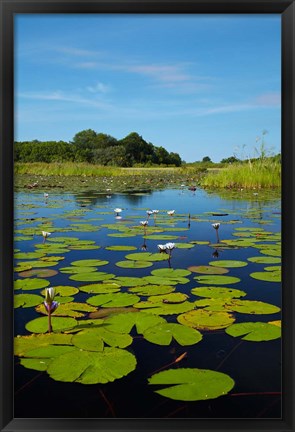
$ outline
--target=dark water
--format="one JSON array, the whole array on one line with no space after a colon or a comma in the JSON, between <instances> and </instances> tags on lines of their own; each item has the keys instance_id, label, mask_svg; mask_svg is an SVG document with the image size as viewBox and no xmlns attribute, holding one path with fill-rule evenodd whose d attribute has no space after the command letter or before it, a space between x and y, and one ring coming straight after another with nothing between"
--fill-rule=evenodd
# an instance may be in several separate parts
<instances>
[{"instance_id":1,"label":"dark water","mask_svg":"<svg viewBox=\"0 0 295 432\"><path fill-rule=\"evenodd\" d=\"M84 385L76 383L63 383L52 380L46 373L23 368L16 357L15 376L15 417L126 418L281 418L281 339L263 342L249 342L229 336L222 330L203 332L203 340L195 345L182 347L174 341L167 347L151 344L133 331L134 341L127 349L137 357L137 369L123 378L107 384ZM69 228L73 223L95 218L103 219L89 222L95 225L123 222L115 219L113 209L119 207L123 209L121 214L123 219L130 219L130 224L137 225L146 218L146 209L159 209L162 216L169 210L175 209L175 223L169 226L189 228L185 231L170 233L180 237L174 242L208 241L212 244L216 243L216 233L211 224L217 221L221 223L219 231L220 240L238 238L232 235L237 227L258 227L270 232L280 232L280 198L274 194L250 193L222 196L199 190L194 193L180 188L179 190L167 190L144 194L114 194L108 198L95 192L72 194L50 194L48 199L44 200L43 193L16 193L15 205L16 229L31 227L36 227L36 233L33 240L17 241L14 246L23 252L35 250L34 244L43 243L40 234L40 220L24 220L44 217L52 219L55 227ZM187 356L177 367L217 370L231 376L235 382L235 386L228 395L207 401L185 402L171 400L156 394L146 380L156 371L171 363L185 351ZM154 269L167 267L167 262L154 263L153 267L141 269L125 269L114 266L116 262L123 260L127 252L109 251L104 248L111 245L131 245L137 247L139 253L144 242L148 252L157 252L157 244L164 242L157 240L144 240L142 235L129 238L118 238L107 235L116 231L102 228L94 232L54 232L54 236L70 236L94 240L101 248L97 250L70 251L54 269L69 266L73 260L93 258L108 260L110 264L97 269L121 276L146 276ZM172 268L185 268L194 265L206 265L214 259L246 261L248 257L260 255L259 250L253 247L230 250L218 249L219 258L212 258L215 248L210 245L197 245L191 249L174 249L171 261ZM242 281L229 287L246 291L245 299L262 301L281 307L281 283L257 281L249 276L251 272L263 270L264 265L249 262L248 266L230 269L229 275L239 277ZM30 334L25 328L26 323L40 315L32 308L17 308L15 312L15 335ZM236 322L262 321L266 322L280 319L280 313L268 315L253 315L236 313ZM69 280L69 274L59 273L49 279L51 285L69 285L78 287L86 283ZM202 286L193 279L194 273L187 284L177 286L177 291L189 294L192 288ZM67 211L86 210L76 220L67 218ZM90 295L80 292L75 297L75 301L82 302ZM164 316L167 321L176 322L175 316ZM228 216L211 216L211 213L228 213ZM155 224L151 217L149 225ZM42 290L33 290L34 295Z\"/></svg>"}]
</instances>

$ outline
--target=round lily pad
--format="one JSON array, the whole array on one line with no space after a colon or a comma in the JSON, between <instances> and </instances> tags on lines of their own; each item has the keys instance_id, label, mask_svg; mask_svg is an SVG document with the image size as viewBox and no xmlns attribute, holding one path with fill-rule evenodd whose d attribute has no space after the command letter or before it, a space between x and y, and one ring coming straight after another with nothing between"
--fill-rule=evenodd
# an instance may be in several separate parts
<instances>
[{"instance_id":1,"label":"round lily pad","mask_svg":"<svg viewBox=\"0 0 295 432\"><path fill-rule=\"evenodd\" d=\"M114 280L114 282L118 283L122 286L132 287L137 286L146 285L149 283L145 278L133 277L129 277L119 276L121 277L116 277Z\"/></svg>"},{"instance_id":2,"label":"round lily pad","mask_svg":"<svg viewBox=\"0 0 295 432\"><path fill-rule=\"evenodd\" d=\"M63 267L58 270L62 273L69 274L88 273L94 272L98 269L95 267L90 267L84 266L86 267L71 266L67 266L69 267Z\"/></svg>"},{"instance_id":3,"label":"round lily pad","mask_svg":"<svg viewBox=\"0 0 295 432\"><path fill-rule=\"evenodd\" d=\"M217 267L234 268L244 267L248 265L248 263L243 261L233 260L216 260L218 261L213 261L209 262L209 265Z\"/></svg>"},{"instance_id":4,"label":"round lily pad","mask_svg":"<svg viewBox=\"0 0 295 432\"><path fill-rule=\"evenodd\" d=\"M127 375L135 369L136 365L136 359L134 355L125 350L118 348L106 348L101 352L94 352L77 349L53 359L48 367L47 371L51 378L58 381L69 382L78 382L84 384L94 384L111 382L122 377Z\"/></svg>"},{"instance_id":5,"label":"round lily pad","mask_svg":"<svg viewBox=\"0 0 295 432\"><path fill-rule=\"evenodd\" d=\"M160 295L153 295L149 297L148 296L148 301L154 303L159 303L159 302L175 304L173 303L181 303L188 299L188 295L184 294L185 293L175 292L177 293L172 293Z\"/></svg>"},{"instance_id":6,"label":"round lily pad","mask_svg":"<svg viewBox=\"0 0 295 432\"><path fill-rule=\"evenodd\" d=\"M137 312L131 312L127 313L122 313L114 315L106 319L105 322L109 330L113 332L126 333L130 333L134 325L138 334L142 334L149 328L161 324L166 323L164 318L149 314L145 313Z\"/></svg>"},{"instance_id":7,"label":"round lily pad","mask_svg":"<svg viewBox=\"0 0 295 432\"><path fill-rule=\"evenodd\" d=\"M74 295L78 293L79 291L79 289L75 287L69 286L64 286L58 285L60 286L54 286L56 296L66 297ZM44 289L41 293L44 295L45 295L45 291Z\"/></svg>"},{"instance_id":8,"label":"round lily pad","mask_svg":"<svg viewBox=\"0 0 295 432\"><path fill-rule=\"evenodd\" d=\"M116 266L122 268L136 269L141 268L145 268L153 266L153 262L147 261L135 261L128 260L124 261L120 261L116 263Z\"/></svg>"},{"instance_id":9,"label":"round lily pad","mask_svg":"<svg viewBox=\"0 0 295 432\"><path fill-rule=\"evenodd\" d=\"M250 273L250 277L251 277L255 279L270 282L281 282L281 272L277 271L265 271L261 272L256 272Z\"/></svg>"},{"instance_id":10,"label":"round lily pad","mask_svg":"<svg viewBox=\"0 0 295 432\"><path fill-rule=\"evenodd\" d=\"M147 285L145 286L141 286L130 288L129 287L128 291L142 296L144 296L167 294L172 292L176 289L172 286L164 285Z\"/></svg>"},{"instance_id":11,"label":"round lily pad","mask_svg":"<svg viewBox=\"0 0 295 432\"><path fill-rule=\"evenodd\" d=\"M233 324L224 331L228 334L234 337L238 337L243 336L242 339L244 340L257 342L273 340L281 337L281 329L277 326L268 323L260 322L248 322L244 323Z\"/></svg>"},{"instance_id":12,"label":"round lily pad","mask_svg":"<svg viewBox=\"0 0 295 432\"><path fill-rule=\"evenodd\" d=\"M142 279L143 280L147 283L150 284L160 285L164 285L168 283L171 285L185 284L191 281L187 278L183 277L172 278L162 277L151 275L153 276L147 276Z\"/></svg>"},{"instance_id":13,"label":"round lily pad","mask_svg":"<svg viewBox=\"0 0 295 432\"><path fill-rule=\"evenodd\" d=\"M26 278L24 279L19 279L15 281L14 282L14 289L17 290L21 289L24 290L33 290L37 289L44 288L50 285L50 282L46 280L37 278Z\"/></svg>"},{"instance_id":14,"label":"round lily pad","mask_svg":"<svg viewBox=\"0 0 295 432\"><path fill-rule=\"evenodd\" d=\"M187 326L201 330L213 330L225 328L232 324L236 320L230 313L226 312L215 312L209 311L202 309L198 309L196 310L192 310L181 315L177 316L177 321L182 324Z\"/></svg>"},{"instance_id":15,"label":"round lily pad","mask_svg":"<svg viewBox=\"0 0 295 432\"><path fill-rule=\"evenodd\" d=\"M191 401L214 399L227 394L233 388L235 383L231 377L223 373L204 369L177 368L179 369L172 369L160 372L149 378L149 384L162 385L169 386L161 390L157 390L156 393L168 398L176 400Z\"/></svg>"},{"instance_id":16,"label":"round lily pad","mask_svg":"<svg viewBox=\"0 0 295 432\"><path fill-rule=\"evenodd\" d=\"M72 267L73 266L84 267L96 267L105 265L109 263L108 261L96 259L85 259L83 260L79 260L71 262Z\"/></svg>"},{"instance_id":17,"label":"round lily pad","mask_svg":"<svg viewBox=\"0 0 295 432\"><path fill-rule=\"evenodd\" d=\"M46 269L41 268L43 269L32 269L27 271L23 271L20 275L21 277L25 277L27 278L35 276L43 278L55 276L55 275L59 273L55 270L51 269Z\"/></svg>"},{"instance_id":18,"label":"round lily pad","mask_svg":"<svg viewBox=\"0 0 295 432\"><path fill-rule=\"evenodd\" d=\"M160 345L170 345L173 339L182 346L194 345L202 340L202 334L198 331L189 327L174 323L164 323L148 328L143 334L144 338L150 342Z\"/></svg>"},{"instance_id":19,"label":"round lily pad","mask_svg":"<svg viewBox=\"0 0 295 432\"><path fill-rule=\"evenodd\" d=\"M281 259L279 258L274 257L260 256L255 256L257 257L252 257L248 258L248 261L256 263L265 264L277 264L281 263Z\"/></svg>"},{"instance_id":20,"label":"round lily pad","mask_svg":"<svg viewBox=\"0 0 295 432\"><path fill-rule=\"evenodd\" d=\"M225 274L229 272L229 270L225 268L220 267L214 267L210 265L206 266L207 265L202 265L198 266L194 266L188 267L188 271L189 270L192 272L203 274Z\"/></svg>"},{"instance_id":21,"label":"round lily pad","mask_svg":"<svg viewBox=\"0 0 295 432\"><path fill-rule=\"evenodd\" d=\"M29 259L39 258L45 255L45 253L41 252L19 252L14 255L15 260L16 259Z\"/></svg>"},{"instance_id":22,"label":"round lily pad","mask_svg":"<svg viewBox=\"0 0 295 432\"><path fill-rule=\"evenodd\" d=\"M164 268L162 269L157 269L152 271L151 274L154 276L172 279L182 278L187 276L191 274L192 273L188 270L182 269L176 269Z\"/></svg>"},{"instance_id":23,"label":"round lily pad","mask_svg":"<svg viewBox=\"0 0 295 432\"><path fill-rule=\"evenodd\" d=\"M20 356L25 356L28 351L45 346L52 345L71 345L72 334L70 335L59 333L55 333L37 334L33 333L33 334L26 336L18 336L14 338L14 354Z\"/></svg>"},{"instance_id":24,"label":"round lily pad","mask_svg":"<svg viewBox=\"0 0 295 432\"><path fill-rule=\"evenodd\" d=\"M52 323L52 328L54 332L58 332L70 329L76 326L77 322L74 318L54 317L54 315L51 319ZM29 331L33 333L46 333L48 330L48 318L46 317L40 317L28 322L25 327Z\"/></svg>"},{"instance_id":25,"label":"round lily pad","mask_svg":"<svg viewBox=\"0 0 295 432\"><path fill-rule=\"evenodd\" d=\"M17 272L21 272L26 271L32 269L32 266L28 264L21 262L22 263L18 263L18 264L15 268L14 266L14 271Z\"/></svg>"},{"instance_id":26,"label":"round lily pad","mask_svg":"<svg viewBox=\"0 0 295 432\"><path fill-rule=\"evenodd\" d=\"M240 290L228 288L212 287L206 287L202 288L193 288L191 291L192 294L202 297L216 298L220 299L235 298L244 297L246 294L246 292Z\"/></svg>"},{"instance_id":27,"label":"round lily pad","mask_svg":"<svg viewBox=\"0 0 295 432\"><path fill-rule=\"evenodd\" d=\"M119 245L115 246L116 245L112 246L108 246L105 248L106 250L117 251L130 251L138 249L134 246L127 246Z\"/></svg>"},{"instance_id":28,"label":"round lily pad","mask_svg":"<svg viewBox=\"0 0 295 432\"><path fill-rule=\"evenodd\" d=\"M109 294L104 294L93 296L88 299L87 298L87 303L94 306L111 307L118 307L129 306L133 305L139 301L140 299L137 295L125 293L111 293Z\"/></svg>"},{"instance_id":29,"label":"round lily pad","mask_svg":"<svg viewBox=\"0 0 295 432\"><path fill-rule=\"evenodd\" d=\"M102 294L106 294L113 293L121 291L120 290L121 285L118 284L113 282L114 283L105 283L95 284L85 285L80 287L80 291L89 293Z\"/></svg>"},{"instance_id":30,"label":"round lily pad","mask_svg":"<svg viewBox=\"0 0 295 432\"><path fill-rule=\"evenodd\" d=\"M54 316L61 316L77 318L85 316L86 311L87 312L93 312L97 309L84 303L72 302L67 302L59 305L57 309L54 312ZM47 315L47 313L44 305L42 303L41 305L36 307L36 311L43 314Z\"/></svg>"},{"instance_id":31,"label":"round lily pad","mask_svg":"<svg viewBox=\"0 0 295 432\"><path fill-rule=\"evenodd\" d=\"M231 308L232 310L240 313L259 314L269 314L278 313L280 310L280 308L274 305L259 301L245 300L235 300L232 305Z\"/></svg>"},{"instance_id":32,"label":"round lily pad","mask_svg":"<svg viewBox=\"0 0 295 432\"><path fill-rule=\"evenodd\" d=\"M40 258L40 260L28 261L25 263L28 265L32 268L44 268L56 266L58 263L58 262L54 260L52 261L45 261L44 259ZM20 266L23 263L19 263ZM46 258L50 259L50 257L48 257Z\"/></svg>"},{"instance_id":33,"label":"round lily pad","mask_svg":"<svg viewBox=\"0 0 295 432\"><path fill-rule=\"evenodd\" d=\"M110 331L104 326L99 326L99 327L87 329L81 331L72 337L72 343L78 348L88 351L96 351L100 352L103 351L105 343L110 346L115 347L124 348L130 345L133 341L132 337L127 334L117 333Z\"/></svg>"},{"instance_id":34,"label":"round lily pad","mask_svg":"<svg viewBox=\"0 0 295 432\"><path fill-rule=\"evenodd\" d=\"M88 282L93 282L107 280L112 279L116 275L103 272L89 272L85 273L81 273L75 274L70 276L69 279L77 281Z\"/></svg>"},{"instance_id":35,"label":"round lily pad","mask_svg":"<svg viewBox=\"0 0 295 432\"><path fill-rule=\"evenodd\" d=\"M41 303L43 303L44 299L44 298L38 295L30 294L18 294L14 296L14 307L16 308L21 307L26 308L35 306Z\"/></svg>"},{"instance_id":36,"label":"round lily pad","mask_svg":"<svg viewBox=\"0 0 295 432\"><path fill-rule=\"evenodd\" d=\"M140 252L138 253L127 254L125 257L126 259L134 261L134 260L145 261L163 261L169 259L169 254L159 253Z\"/></svg>"},{"instance_id":37,"label":"round lily pad","mask_svg":"<svg viewBox=\"0 0 295 432\"><path fill-rule=\"evenodd\" d=\"M139 309L143 312L146 312L151 314L162 315L171 315L178 314L189 311L194 309L194 304L187 301L180 303L171 303L157 302L143 301L134 305L135 308Z\"/></svg>"},{"instance_id":38,"label":"round lily pad","mask_svg":"<svg viewBox=\"0 0 295 432\"><path fill-rule=\"evenodd\" d=\"M197 276L193 278L202 284L222 285L225 285L234 284L240 282L240 279L236 277L230 276L217 275L213 275L211 276Z\"/></svg>"},{"instance_id":39,"label":"round lily pad","mask_svg":"<svg viewBox=\"0 0 295 432\"><path fill-rule=\"evenodd\" d=\"M178 249L190 249L194 247L194 244L188 243L175 243L175 247Z\"/></svg>"}]
</instances>

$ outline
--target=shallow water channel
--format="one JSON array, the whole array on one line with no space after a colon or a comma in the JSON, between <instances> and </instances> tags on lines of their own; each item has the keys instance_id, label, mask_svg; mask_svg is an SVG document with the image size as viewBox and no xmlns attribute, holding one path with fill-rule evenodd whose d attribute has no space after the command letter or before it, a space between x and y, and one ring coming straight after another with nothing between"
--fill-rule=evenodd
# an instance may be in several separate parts
<instances>
[{"instance_id":1,"label":"shallow water channel","mask_svg":"<svg viewBox=\"0 0 295 432\"><path fill-rule=\"evenodd\" d=\"M53 418L281 418L281 350L280 327L281 289L280 277L281 239L281 202L278 194L271 192L240 191L217 194L199 189L192 191L181 187L147 193L100 193L93 191L75 193L57 193L49 190L47 199L40 191L19 192L15 194L15 377L15 417ZM47 335L47 319L43 303L45 287L56 287L56 296L59 306L52 316L53 333ZM173 250L160 253L157 246L174 242ZM44 241L42 230L51 233ZM159 210L149 216L147 211ZM149 221L145 228L142 221Z\"/></svg>"}]
</instances>

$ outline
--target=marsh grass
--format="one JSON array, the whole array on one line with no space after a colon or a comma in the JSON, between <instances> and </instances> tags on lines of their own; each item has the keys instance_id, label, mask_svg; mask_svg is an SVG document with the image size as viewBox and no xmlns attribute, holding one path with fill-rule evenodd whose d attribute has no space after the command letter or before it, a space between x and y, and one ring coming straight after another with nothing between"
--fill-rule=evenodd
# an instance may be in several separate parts
<instances>
[{"instance_id":1,"label":"marsh grass","mask_svg":"<svg viewBox=\"0 0 295 432\"><path fill-rule=\"evenodd\" d=\"M217 171L208 173L208 175L204 176L201 181L201 185L206 188L240 188L251 189L274 188L281 188L281 166L280 162L269 159L259 159L253 162L249 161L245 163L235 163Z\"/></svg>"}]
</instances>

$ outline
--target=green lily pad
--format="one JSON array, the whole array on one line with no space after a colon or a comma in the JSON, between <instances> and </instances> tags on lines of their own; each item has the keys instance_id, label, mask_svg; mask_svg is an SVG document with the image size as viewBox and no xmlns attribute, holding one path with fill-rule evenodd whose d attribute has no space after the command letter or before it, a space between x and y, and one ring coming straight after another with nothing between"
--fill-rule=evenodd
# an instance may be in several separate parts
<instances>
[{"instance_id":1,"label":"green lily pad","mask_svg":"<svg viewBox=\"0 0 295 432\"><path fill-rule=\"evenodd\" d=\"M277 339L281 337L281 330L278 326L267 323L261 322L248 322L244 323L233 324L224 331L228 334L234 337L238 337L243 336L242 339L244 340L258 342L263 341L267 341Z\"/></svg>"},{"instance_id":2,"label":"green lily pad","mask_svg":"<svg viewBox=\"0 0 295 432\"><path fill-rule=\"evenodd\" d=\"M97 309L84 303L72 302L68 302L66 303L60 304L58 308L54 311L54 316L61 316L77 318L85 316L86 311L87 312L93 312ZM44 305L43 304L41 305L36 307L36 311L43 314L47 315L47 313Z\"/></svg>"},{"instance_id":3,"label":"green lily pad","mask_svg":"<svg viewBox=\"0 0 295 432\"><path fill-rule=\"evenodd\" d=\"M108 294L113 293L121 291L120 290L121 285L118 284L113 282L114 283L107 283L95 284L85 285L80 287L80 291L87 292L87 293L104 294Z\"/></svg>"},{"instance_id":4,"label":"green lily pad","mask_svg":"<svg viewBox=\"0 0 295 432\"><path fill-rule=\"evenodd\" d=\"M229 270L225 268L220 267L215 267L208 265L209 266L203 265L199 265L201 266L194 266L188 267L188 271L189 270L192 272L203 274L225 274L229 272Z\"/></svg>"},{"instance_id":5,"label":"green lily pad","mask_svg":"<svg viewBox=\"0 0 295 432\"><path fill-rule=\"evenodd\" d=\"M233 323L236 319L230 313L226 312L217 312L207 311L203 309L199 309L195 310L192 310L178 316L177 319L178 322L189 327L195 328L201 330L211 330L222 329L227 327Z\"/></svg>"},{"instance_id":6,"label":"green lily pad","mask_svg":"<svg viewBox=\"0 0 295 432\"><path fill-rule=\"evenodd\" d=\"M127 246L119 245L115 246L116 245L112 246L108 246L104 248L107 250L116 251L130 251L138 249L134 246Z\"/></svg>"},{"instance_id":7,"label":"green lily pad","mask_svg":"<svg viewBox=\"0 0 295 432\"><path fill-rule=\"evenodd\" d=\"M28 261L25 263L28 265L32 268L44 268L55 266L59 263L56 261L44 261L43 257L42 259L41 257L40 260ZM19 265L22 265L24 263L19 263ZM50 257L46 257L49 259L50 259Z\"/></svg>"},{"instance_id":8,"label":"green lily pad","mask_svg":"<svg viewBox=\"0 0 295 432\"><path fill-rule=\"evenodd\" d=\"M117 266L121 268L127 268L132 269L145 268L153 266L153 262L147 261L135 261L127 260L125 261L120 261L116 263L116 267Z\"/></svg>"},{"instance_id":9,"label":"green lily pad","mask_svg":"<svg viewBox=\"0 0 295 432\"><path fill-rule=\"evenodd\" d=\"M176 293L172 293L160 295L155 295L148 297L148 301L153 303L157 303L161 302L166 303L181 303L188 299L188 295L178 292Z\"/></svg>"},{"instance_id":10,"label":"green lily pad","mask_svg":"<svg viewBox=\"0 0 295 432\"><path fill-rule=\"evenodd\" d=\"M87 273L91 273L96 271L98 269L95 267L90 267L84 266L86 267L71 266L67 266L69 267L63 267L58 270L62 273L69 274Z\"/></svg>"},{"instance_id":11,"label":"green lily pad","mask_svg":"<svg viewBox=\"0 0 295 432\"><path fill-rule=\"evenodd\" d=\"M156 234L154 235L149 235L145 236L146 239L151 240L158 240L163 241L161 240L168 241L174 240L178 238L178 236L172 235L166 235Z\"/></svg>"},{"instance_id":12,"label":"green lily pad","mask_svg":"<svg viewBox=\"0 0 295 432\"><path fill-rule=\"evenodd\" d=\"M132 306L140 300L140 299L137 295L125 293L112 293L108 294L104 294L93 296L88 299L87 298L87 303L94 306L111 307L115 307Z\"/></svg>"},{"instance_id":13,"label":"green lily pad","mask_svg":"<svg viewBox=\"0 0 295 432\"><path fill-rule=\"evenodd\" d=\"M164 268L162 269L157 269L152 271L151 274L154 276L166 278L176 279L185 277L191 274L192 273L188 270L182 269L176 269Z\"/></svg>"},{"instance_id":14,"label":"green lily pad","mask_svg":"<svg viewBox=\"0 0 295 432\"><path fill-rule=\"evenodd\" d=\"M105 265L109 263L108 261L96 259L87 259L83 260L79 260L71 262L71 266L86 267L96 267Z\"/></svg>"},{"instance_id":15,"label":"green lily pad","mask_svg":"<svg viewBox=\"0 0 295 432\"><path fill-rule=\"evenodd\" d=\"M243 261L233 260L219 260L217 261L213 261L209 262L209 265L217 267L234 268L244 267L248 265L248 263Z\"/></svg>"},{"instance_id":16,"label":"green lily pad","mask_svg":"<svg viewBox=\"0 0 295 432\"><path fill-rule=\"evenodd\" d=\"M100 246L94 245L86 245L74 244L76 245L71 245L68 247L70 251L71 250L95 250L100 249Z\"/></svg>"},{"instance_id":17,"label":"green lily pad","mask_svg":"<svg viewBox=\"0 0 295 432\"><path fill-rule=\"evenodd\" d=\"M194 244L188 243L175 243L175 247L178 249L190 249L194 247Z\"/></svg>"},{"instance_id":18,"label":"green lily pad","mask_svg":"<svg viewBox=\"0 0 295 432\"><path fill-rule=\"evenodd\" d=\"M193 278L202 284L222 285L227 285L236 283L240 282L240 279L236 277L230 276L217 275L214 275L210 276L197 276Z\"/></svg>"},{"instance_id":19,"label":"green lily pad","mask_svg":"<svg viewBox=\"0 0 295 432\"><path fill-rule=\"evenodd\" d=\"M270 271L281 272L281 266L266 266L268 267L264 267L264 271Z\"/></svg>"},{"instance_id":20,"label":"green lily pad","mask_svg":"<svg viewBox=\"0 0 295 432\"><path fill-rule=\"evenodd\" d=\"M105 348L103 352L97 352L85 351L78 349L62 355L52 360L48 367L47 371L51 378L58 381L69 382L78 382L84 384L94 384L111 382L122 377L127 375L135 369L136 365L136 359L134 355L125 350L117 348Z\"/></svg>"},{"instance_id":21,"label":"green lily pad","mask_svg":"<svg viewBox=\"0 0 295 432\"><path fill-rule=\"evenodd\" d=\"M86 273L78 273L70 276L69 279L77 281L88 282L92 282L108 280L113 278L116 276L113 274L111 274L103 272L88 272Z\"/></svg>"},{"instance_id":22,"label":"green lily pad","mask_svg":"<svg viewBox=\"0 0 295 432\"><path fill-rule=\"evenodd\" d=\"M74 318L54 317L54 315L51 319L52 323L52 328L54 332L58 332L70 329L76 326L77 322ZM46 333L48 330L48 317L40 317L28 322L25 327L27 330L33 333Z\"/></svg>"},{"instance_id":23,"label":"green lily pad","mask_svg":"<svg viewBox=\"0 0 295 432\"><path fill-rule=\"evenodd\" d=\"M246 292L240 290L228 288L212 287L206 287L202 288L193 288L191 291L192 294L202 297L216 298L221 299L233 298L244 297L246 294Z\"/></svg>"},{"instance_id":24,"label":"green lily pad","mask_svg":"<svg viewBox=\"0 0 295 432\"><path fill-rule=\"evenodd\" d=\"M176 289L172 286L164 285L147 285L145 286L141 286L130 288L129 287L128 291L142 296L144 296L167 294L172 292Z\"/></svg>"},{"instance_id":25,"label":"green lily pad","mask_svg":"<svg viewBox=\"0 0 295 432\"><path fill-rule=\"evenodd\" d=\"M22 262L20 263L18 263L18 265L14 267L14 271L17 272L21 272L26 271L32 269L32 266Z\"/></svg>"},{"instance_id":26,"label":"green lily pad","mask_svg":"<svg viewBox=\"0 0 295 432\"><path fill-rule=\"evenodd\" d=\"M149 384L162 385L170 385L162 390L157 390L156 393L168 398L176 400L188 401L192 401L214 399L227 394L233 388L235 383L231 377L223 373L209 370L201 369L180 368L178 369L172 369L160 372L149 378Z\"/></svg>"},{"instance_id":27,"label":"green lily pad","mask_svg":"<svg viewBox=\"0 0 295 432\"><path fill-rule=\"evenodd\" d=\"M127 334L118 333L110 331L105 326L101 326L93 329L86 329L81 331L73 336L72 343L78 348L88 351L96 351L100 352L103 351L105 343L110 346L115 347L124 348L130 345L133 341L132 337Z\"/></svg>"},{"instance_id":28,"label":"green lily pad","mask_svg":"<svg viewBox=\"0 0 295 432\"><path fill-rule=\"evenodd\" d=\"M74 295L78 293L79 291L79 289L75 287L69 286L63 286L59 285L54 287L56 296L62 297L66 297ZM45 291L44 289L41 293L41 294L45 295Z\"/></svg>"},{"instance_id":29,"label":"green lily pad","mask_svg":"<svg viewBox=\"0 0 295 432\"><path fill-rule=\"evenodd\" d=\"M143 334L148 328L162 324L166 322L164 318L139 312L130 312L128 313L122 313L115 315L111 316L105 320L105 325L106 323L108 329L113 332L124 333L130 333L134 325L138 334Z\"/></svg>"},{"instance_id":30,"label":"green lily pad","mask_svg":"<svg viewBox=\"0 0 295 432\"><path fill-rule=\"evenodd\" d=\"M274 305L259 301L243 300L235 300L233 306L232 305L232 310L240 313L259 314L269 314L278 313L280 310L280 308Z\"/></svg>"},{"instance_id":31,"label":"green lily pad","mask_svg":"<svg viewBox=\"0 0 295 432\"><path fill-rule=\"evenodd\" d=\"M120 284L122 286L132 287L146 285L149 283L145 278L133 277L129 277L119 276L121 277L116 277L113 282Z\"/></svg>"},{"instance_id":32,"label":"green lily pad","mask_svg":"<svg viewBox=\"0 0 295 432\"><path fill-rule=\"evenodd\" d=\"M142 279L144 281L149 284L162 285L169 283L169 285L172 285L185 284L191 281L187 278L183 277L173 278L175 279L170 278L155 276L151 275L153 276L147 276Z\"/></svg>"},{"instance_id":33,"label":"green lily pad","mask_svg":"<svg viewBox=\"0 0 295 432\"><path fill-rule=\"evenodd\" d=\"M266 249L261 249L260 252L261 254L268 255L275 257L281 257L281 248L276 249L272 249L264 248Z\"/></svg>"},{"instance_id":34,"label":"green lily pad","mask_svg":"<svg viewBox=\"0 0 295 432\"><path fill-rule=\"evenodd\" d=\"M48 269L44 268L46 269L32 269L27 271L23 271L20 275L22 277L27 277L27 278L35 276L43 278L51 277L56 275L57 273L58 275L58 271L52 269Z\"/></svg>"},{"instance_id":35,"label":"green lily pad","mask_svg":"<svg viewBox=\"0 0 295 432\"><path fill-rule=\"evenodd\" d=\"M21 307L26 308L35 306L41 303L43 303L44 299L44 298L38 295L30 294L18 294L14 296L14 307L16 308Z\"/></svg>"},{"instance_id":36,"label":"green lily pad","mask_svg":"<svg viewBox=\"0 0 295 432\"><path fill-rule=\"evenodd\" d=\"M279 258L274 257L260 256L255 256L257 257L252 257L248 258L248 261L256 263L265 264L277 264L281 263L281 259Z\"/></svg>"},{"instance_id":37,"label":"green lily pad","mask_svg":"<svg viewBox=\"0 0 295 432\"><path fill-rule=\"evenodd\" d=\"M251 277L255 279L270 282L281 282L281 272L277 271L265 271L261 272L256 272L250 273L250 277Z\"/></svg>"},{"instance_id":38,"label":"green lily pad","mask_svg":"<svg viewBox=\"0 0 295 432\"><path fill-rule=\"evenodd\" d=\"M194 304L187 301L185 301L181 303L171 304L167 303L159 302L142 301L134 305L135 308L139 309L143 312L147 312L152 314L161 315L171 315L178 314L192 310L194 308Z\"/></svg>"},{"instance_id":39,"label":"green lily pad","mask_svg":"<svg viewBox=\"0 0 295 432\"><path fill-rule=\"evenodd\" d=\"M148 328L143 334L144 338L150 342L155 344L162 345L170 345L173 339L182 346L194 345L202 340L202 334L198 331L189 327L174 323L164 323Z\"/></svg>"},{"instance_id":40,"label":"green lily pad","mask_svg":"<svg viewBox=\"0 0 295 432\"><path fill-rule=\"evenodd\" d=\"M52 359L50 358L23 358L20 360L20 364L26 368L35 370L40 371L42 372L47 370L47 368L50 363Z\"/></svg>"},{"instance_id":41,"label":"green lily pad","mask_svg":"<svg viewBox=\"0 0 295 432\"><path fill-rule=\"evenodd\" d=\"M50 282L46 280L37 278L26 278L24 279L19 279L15 281L14 282L14 289L17 290L21 289L22 290L33 290L37 289L44 288L50 285Z\"/></svg>"},{"instance_id":42,"label":"green lily pad","mask_svg":"<svg viewBox=\"0 0 295 432\"><path fill-rule=\"evenodd\" d=\"M20 259L18 260L26 259L30 260L29 259L39 258L45 255L45 253L41 252L19 252L14 255L15 260L16 259Z\"/></svg>"},{"instance_id":43,"label":"green lily pad","mask_svg":"<svg viewBox=\"0 0 295 432\"><path fill-rule=\"evenodd\" d=\"M45 346L52 345L71 345L72 335L70 335L59 333L48 333L44 334L32 334L28 336L18 336L14 338L14 351L15 355L20 356L24 356L28 351Z\"/></svg>"},{"instance_id":44,"label":"green lily pad","mask_svg":"<svg viewBox=\"0 0 295 432\"><path fill-rule=\"evenodd\" d=\"M134 261L138 260L139 261L149 261L153 262L162 261L169 259L169 254L159 253L140 252L138 253L127 254L125 257L126 259Z\"/></svg>"}]
</instances>

